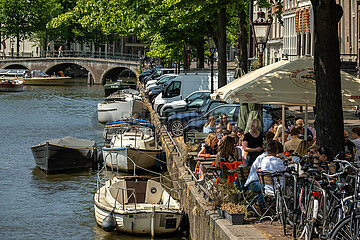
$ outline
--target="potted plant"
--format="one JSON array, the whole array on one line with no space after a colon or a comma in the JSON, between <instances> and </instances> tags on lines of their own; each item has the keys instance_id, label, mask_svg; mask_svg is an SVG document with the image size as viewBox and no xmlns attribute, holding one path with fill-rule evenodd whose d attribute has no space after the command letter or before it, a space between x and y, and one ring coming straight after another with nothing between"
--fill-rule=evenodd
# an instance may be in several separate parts
<instances>
[{"instance_id":1,"label":"potted plant","mask_svg":"<svg viewBox=\"0 0 360 240\"><path fill-rule=\"evenodd\" d=\"M243 224L245 215L246 215L247 211L246 206L241 204L229 203L223 203L221 207L221 208L224 212L225 217L231 224L235 225L239 225Z\"/></svg>"}]
</instances>

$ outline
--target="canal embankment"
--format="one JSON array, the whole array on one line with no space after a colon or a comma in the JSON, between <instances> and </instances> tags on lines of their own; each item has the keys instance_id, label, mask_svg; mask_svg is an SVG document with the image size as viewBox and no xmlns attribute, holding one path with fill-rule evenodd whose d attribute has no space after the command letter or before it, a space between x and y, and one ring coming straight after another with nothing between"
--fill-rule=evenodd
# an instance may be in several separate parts
<instances>
[{"instance_id":1,"label":"canal embankment","mask_svg":"<svg viewBox=\"0 0 360 240\"><path fill-rule=\"evenodd\" d=\"M162 145L167 157L167 167L175 188L182 189L182 194L180 200L185 213L185 223L188 227L188 231L191 239L205 239L210 240L221 239L225 240L242 239L270 239L266 232L263 232L251 224L237 225L232 225L225 219L221 219L215 210L213 204L201 189L203 187L196 182L186 164L188 156L188 152L187 147L181 138L172 138L160 121L157 115L145 97L144 101L150 111L151 121L154 125L157 133L161 141Z\"/></svg>"}]
</instances>

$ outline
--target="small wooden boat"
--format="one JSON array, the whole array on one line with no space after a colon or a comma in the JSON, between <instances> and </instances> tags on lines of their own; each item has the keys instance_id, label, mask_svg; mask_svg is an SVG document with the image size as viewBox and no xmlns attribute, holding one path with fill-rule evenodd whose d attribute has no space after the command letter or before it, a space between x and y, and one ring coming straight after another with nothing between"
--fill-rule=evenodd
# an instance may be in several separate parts
<instances>
[{"instance_id":1,"label":"small wooden boat","mask_svg":"<svg viewBox=\"0 0 360 240\"><path fill-rule=\"evenodd\" d=\"M0 92L20 92L24 90L24 81L20 79L15 78L11 79L0 78Z\"/></svg>"},{"instance_id":2,"label":"small wooden boat","mask_svg":"<svg viewBox=\"0 0 360 240\"><path fill-rule=\"evenodd\" d=\"M145 170L155 168L159 161L160 155L162 153L162 149L157 145L154 132L151 127L138 124L129 124L122 126L121 130L113 136L109 144L102 148L102 156L106 166L121 171L131 171L137 168Z\"/></svg>"},{"instance_id":3,"label":"small wooden boat","mask_svg":"<svg viewBox=\"0 0 360 240\"><path fill-rule=\"evenodd\" d=\"M136 74L129 69L127 69L120 73L119 78L118 80L114 81L109 81L105 83L104 87L105 97L119 90L126 89L136 89L137 85L137 79Z\"/></svg>"},{"instance_id":4,"label":"small wooden boat","mask_svg":"<svg viewBox=\"0 0 360 240\"><path fill-rule=\"evenodd\" d=\"M113 231L115 230L127 233L138 234L148 234L153 236L159 234L168 234L177 230L181 223L184 214L177 200L172 197L165 186L158 182L144 177L114 177L104 182L98 182L98 187L94 197L95 218L98 225L102 226L105 231ZM171 190L173 194L178 192Z\"/></svg>"},{"instance_id":5,"label":"small wooden boat","mask_svg":"<svg viewBox=\"0 0 360 240\"><path fill-rule=\"evenodd\" d=\"M125 125L138 125L151 127L153 126L149 121L140 119L130 118L128 118L123 120L112 122L106 123L102 134L106 144L109 144L111 140L114 135L120 133L122 129L123 129Z\"/></svg>"},{"instance_id":6,"label":"small wooden boat","mask_svg":"<svg viewBox=\"0 0 360 240\"><path fill-rule=\"evenodd\" d=\"M53 139L45 141L37 145L31 147L32 152L37 166L48 173L57 172L67 170L71 170L88 169L97 163L97 156L96 143L90 140L73 138L73 137L68 136L63 138Z\"/></svg>"},{"instance_id":7,"label":"small wooden boat","mask_svg":"<svg viewBox=\"0 0 360 240\"><path fill-rule=\"evenodd\" d=\"M115 94L113 94L106 98L104 102L100 103L99 102L97 106L98 120L101 123L105 123L117 121L123 119L130 117L142 118L146 118L148 114L148 111L146 107L142 102L140 97L132 93L122 92L118 92Z\"/></svg>"}]
</instances>

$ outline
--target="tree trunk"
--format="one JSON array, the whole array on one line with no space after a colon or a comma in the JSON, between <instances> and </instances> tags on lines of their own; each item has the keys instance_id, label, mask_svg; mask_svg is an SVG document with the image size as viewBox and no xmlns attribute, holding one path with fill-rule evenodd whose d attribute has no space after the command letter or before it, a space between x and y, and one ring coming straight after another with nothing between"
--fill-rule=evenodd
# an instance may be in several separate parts
<instances>
[{"instance_id":1,"label":"tree trunk","mask_svg":"<svg viewBox=\"0 0 360 240\"><path fill-rule=\"evenodd\" d=\"M196 49L197 53L197 68L204 68L204 45L203 43L198 45L197 45Z\"/></svg>"},{"instance_id":2,"label":"tree trunk","mask_svg":"<svg viewBox=\"0 0 360 240\"><path fill-rule=\"evenodd\" d=\"M342 105L340 69L340 59L338 33L338 23L343 13L341 6L337 4L335 0L311 0L314 10L314 65L316 84L316 111L315 115L316 143L319 146L324 146L332 149L335 154L343 150L344 144L344 129Z\"/></svg>"},{"instance_id":3,"label":"tree trunk","mask_svg":"<svg viewBox=\"0 0 360 240\"><path fill-rule=\"evenodd\" d=\"M219 11L218 16L218 64L218 88L220 88L225 85L227 84L227 78L226 73L227 69L226 48L226 8L222 7Z\"/></svg>"},{"instance_id":4,"label":"tree trunk","mask_svg":"<svg viewBox=\"0 0 360 240\"><path fill-rule=\"evenodd\" d=\"M183 57L184 67L183 65L184 70L188 70L189 68L188 55L185 41L184 44L183 53Z\"/></svg>"},{"instance_id":5,"label":"tree trunk","mask_svg":"<svg viewBox=\"0 0 360 240\"><path fill-rule=\"evenodd\" d=\"M248 34L246 26L247 26L247 16L245 11L245 7L241 7L238 17L239 21L239 41L238 52L239 68L243 69L246 74L248 71L248 55L247 50L248 38Z\"/></svg>"},{"instance_id":6,"label":"tree trunk","mask_svg":"<svg viewBox=\"0 0 360 240\"><path fill-rule=\"evenodd\" d=\"M18 46L16 46L17 50L17 51L16 55L18 59L20 55L19 52L20 54L20 35L18 32L16 37L17 39L16 45Z\"/></svg>"}]
</instances>

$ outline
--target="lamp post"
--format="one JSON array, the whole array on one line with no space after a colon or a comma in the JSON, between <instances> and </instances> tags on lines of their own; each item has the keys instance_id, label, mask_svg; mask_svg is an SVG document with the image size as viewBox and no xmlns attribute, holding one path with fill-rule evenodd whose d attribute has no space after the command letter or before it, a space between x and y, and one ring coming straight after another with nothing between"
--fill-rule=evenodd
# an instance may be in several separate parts
<instances>
[{"instance_id":1,"label":"lamp post","mask_svg":"<svg viewBox=\"0 0 360 240\"><path fill-rule=\"evenodd\" d=\"M263 67L263 53L268 39L268 35L269 35L272 22L272 20L266 20L265 18L265 14L262 10L257 13L257 19L252 22L253 31L257 50L258 50L259 54L259 67Z\"/></svg>"},{"instance_id":2,"label":"lamp post","mask_svg":"<svg viewBox=\"0 0 360 240\"><path fill-rule=\"evenodd\" d=\"M215 49L216 48L212 47L210 49L210 55L211 71L211 93L215 92L214 91L214 66L213 68L214 64L214 59Z\"/></svg>"}]
</instances>

